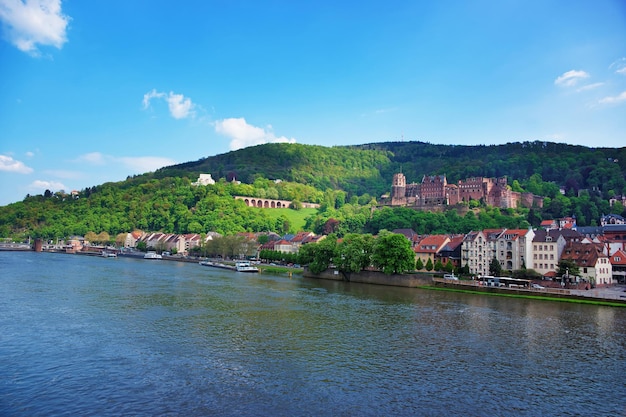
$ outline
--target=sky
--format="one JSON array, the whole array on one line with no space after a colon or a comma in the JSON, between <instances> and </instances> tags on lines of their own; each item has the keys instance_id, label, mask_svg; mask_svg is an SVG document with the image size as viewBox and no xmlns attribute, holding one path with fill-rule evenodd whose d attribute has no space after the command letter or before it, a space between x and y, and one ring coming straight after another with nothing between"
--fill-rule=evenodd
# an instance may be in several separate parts
<instances>
[{"instance_id":1,"label":"sky","mask_svg":"<svg viewBox=\"0 0 626 417\"><path fill-rule=\"evenodd\" d=\"M192 161L263 143L284 142L330 146L393 141L421 141L438 144L477 145L539 140L597 147L626 147L626 3L622 0L544 0L338 1L138 0L0 0L0 206L23 200L26 195L43 194L45 190L69 192L155 170L163 166Z\"/></svg>"}]
</instances>

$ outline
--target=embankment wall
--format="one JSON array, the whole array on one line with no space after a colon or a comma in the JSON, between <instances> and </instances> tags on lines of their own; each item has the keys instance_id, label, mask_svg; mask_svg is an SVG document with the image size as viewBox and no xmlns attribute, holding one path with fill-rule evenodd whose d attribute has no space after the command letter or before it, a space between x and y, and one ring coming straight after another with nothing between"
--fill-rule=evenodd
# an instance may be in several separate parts
<instances>
[{"instance_id":1,"label":"embankment wall","mask_svg":"<svg viewBox=\"0 0 626 417\"><path fill-rule=\"evenodd\" d=\"M376 271L362 271L358 273L343 274L335 269L329 269L319 274L313 274L306 267L303 272L303 277L312 278L323 279L380 285L396 286L403 287L415 287L433 284L433 275L421 273L413 274L395 274L389 275Z\"/></svg>"}]
</instances>

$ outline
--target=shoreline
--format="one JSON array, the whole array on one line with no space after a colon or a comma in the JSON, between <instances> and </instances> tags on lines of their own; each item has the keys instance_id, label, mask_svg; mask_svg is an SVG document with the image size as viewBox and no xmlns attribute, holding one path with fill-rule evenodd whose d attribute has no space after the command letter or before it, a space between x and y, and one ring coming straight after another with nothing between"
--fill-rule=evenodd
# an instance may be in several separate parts
<instances>
[{"instance_id":1,"label":"shoreline","mask_svg":"<svg viewBox=\"0 0 626 417\"><path fill-rule=\"evenodd\" d=\"M353 282L357 283L437 290L460 292L484 295L533 299L547 301L563 301L585 304L604 305L614 307L626 307L626 292L621 291L621 286L586 291L553 289L527 289L479 286L475 281L463 280L448 280L441 278L435 278L433 274L399 274L389 275L376 271L363 271L359 273L352 273L347 276L336 270L329 269L319 274L313 274L306 268L302 275L306 278Z\"/></svg>"}]
</instances>

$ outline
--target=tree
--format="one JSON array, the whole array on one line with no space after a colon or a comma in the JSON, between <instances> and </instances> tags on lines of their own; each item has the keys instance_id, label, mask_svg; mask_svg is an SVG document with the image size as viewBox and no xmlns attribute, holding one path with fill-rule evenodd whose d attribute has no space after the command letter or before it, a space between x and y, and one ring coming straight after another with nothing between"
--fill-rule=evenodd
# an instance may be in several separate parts
<instances>
[{"instance_id":1,"label":"tree","mask_svg":"<svg viewBox=\"0 0 626 417\"><path fill-rule=\"evenodd\" d=\"M96 243L98 238L95 232L91 231L86 234L85 233L84 239L91 244L92 243Z\"/></svg>"},{"instance_id":2,"label":"tree","mask_svg":"<svg viewBox=\"0 0 626 417\"><path fill-rule=\"evenodd\" d=\"M337 245L337 255L334 263L341 272L346 273L358 272L366 268L371 265L371 259L373 247L373 236L368 234L364 235L358 234L348 234L343 238L342 242Z\"/></svg>"},{"instance_id":3,"label":"tree","mask_svg":"<svg viewBox=\"0 0 626 417\"><path fill-rule=\"evenodd\" d=\"M309 263L309 270L315 274L321 273L327 269L333 261L337 253L337 235L331 234L324 239L315 244L315 248L314 252L313 261Z\"/></svg>"},{"instance_id":4,"label":"tree","mask_svg":"<svg viewBox=\"0 0 626 417\"><path fill-rule=\"evenodd\" d=\"M442 271L444 269L443 264L439 258L435 263L434 267L435 271Z\"/></svg>"},{"instance_id":5,"label":"tree","mask_svg":"<svg viewBox=\"0 0 626 417\"><path fill-rule=\"evenodd\" d=\"M397 234L386 231L382 231L379 235L374 244L373 250L372 261L375 266L380 269L386 274L396 274L414 270L415 266L415 254L412 249L410 241L403 234Z\"/></svg>"},{"instance_id":6,"label":"tree","mask_svg":"<svg viewBox=\"0 0 626 417\"><path fill-rule=\"evenodd\" d=\"M103 231L104 232L100 232L97 236L97 242L104 244L107 244L110 240L110 236L107 232Z\"/></svg>"},{"instance_id":7,"label":"tree","mask_svg":"<svg viewBox=\"0 0 626 417\"><path fill-rule=\"evenodd\" d=\"M490 275L495 276L500 276L502 273L502 268L499 262L495 256L491 261L489 267L489 271Z\"/></svg>"},{"instance_id":8,"label":"tree","mask_svg":"<svg viewBox=\"0 0 626 417\"><path fill-rule=\"evenodd\" d=\"M433 270L434 266L431 258L428 258L428 259L425 266L426 270L430 272L431 271Z\"/></svg>"},{"instance_id":9,"label":"tree","mask_svg":"<svg viewBox=\"0 0 626 417\"><path fill-rule=\"evenodd\" d=\"M419 270L417 271L424 269L424 264L421 258L418 257L417 261L416 262L416 270Z\"/></svg>"},{"instance_id":10,"label":"tree","mask_svg":"<svg viewBox=\"0 0 626 417\"><path fill-rule=\"evenodd\" d=\"M580 276L580 270L578 266L574 261L567 259L562 259L558 264L558 269L557 276L561 277L566 275L573 276Z\"/></svg>"}]
</instances>

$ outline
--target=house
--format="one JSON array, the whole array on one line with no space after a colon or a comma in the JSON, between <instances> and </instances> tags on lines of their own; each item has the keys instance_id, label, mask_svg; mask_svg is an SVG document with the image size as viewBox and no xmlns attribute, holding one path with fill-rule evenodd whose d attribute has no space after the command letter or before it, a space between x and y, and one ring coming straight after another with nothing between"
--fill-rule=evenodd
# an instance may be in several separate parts
<instances>
[{"instance_id":1,"label":"house","mask_svg":"<svg viewBox=\"0 0 626 417\"><path fill-rule=\"evenodd\" d=\"M558 225L556 221L552 219L550 220L543 220L540 225L541 228L547 230L558 229Z\"/></svg>"},{"instance_id":2,"label":"house","mask_svg":"<svg viewBox=\"0 0 626 417\"><path fill-rule=\"evenodd\" d=\"M555 229L547 231L545 230L539 230L535 231L535 235L532 242L532 261L528 263L527 268L535 270L543 276L549 278L553 278L558 268L558 264L561 254L567 243L562 233Z\"/></svg>"},{"instance_id":3,"label":"house","mask_svg":"<svg viewBox=\"0 0 626 417\"><path fill-rule=\"evenodd\" d=\"M506 270L511 271L527 268L527 263L532 259L532 243L535 233L532 229L506 229L496 237L495 252L495 258L499 261L502 268Z\"/></svg>"},{"instance_id":4,"label":"house","mask_svg":"<svg viewBox=\"0 0 626 417\"><path fill-rule=\"evenodd\" d=\"M124 247L128 248L132 248L136 247L136 243L141 239L144 234L142 231L136 230L130 233L127 233L124 242Z\"/></svg>"},{"instance_id":5,"label":"house","mask_svg":"<svg viewBox=\"0 0 626 417\"><path fill-rule=\"evenodd\" d=\"M439 258L444 265L450 261L455 268L459 268L463 266L461 263L461 250L464 237L463 235L459 236L455 236L451 237L448 243L443 246L439 252Z\"/></svg>"},{"instance_id":6,"label":"house","mask_svg":"<svg viewBox=\"0 0 626 417\"><path fill-rule=\"evenodd\" d=\"M423 238L417 245L414 249L413 249L416 255L416 260L420 258L422 262L425 266L429 259L433 265L436 261L436 257L439 252L446 244L450 242L450 237L443 235L432 235Z\"/></svg>"},{"instance_id":7,"label":"house","mask_svg":"<svg viewBox=\"0 0 626 417\"><path fill-rule=\"evenodd\" d=\"M273 243L273 250L278 252L287 253L295 253L297 252L297 248L291 243L291 241L285 239L281 239L281 240L274 242Z\"/></svg>"},{"instance_id":8,"label":"house","mask_svg":"<svg viewBox=\"0 0 626 417\"><path fill-rule=\"evenodd\" d=\"M603 252L603 245L599 244L590 243L569 242L566 246L561 257L562 260L569 260L577 264L580 270L580 277L596 285L601 286L612 284L613 282L612 266L607 255Z\"/></svg>"},{"instance_id":9,"label":"house","mask_svg":"<svg viewBox=\"0 0 626 417\"><path fill-rule=\"evenodd\" d=\"M613 282L620 284L626 284L626 251L622 250L619 250L609 257L610 262L612 266Z\"/></svg>"},{"instance_id":10,"label":"house","mask_svg":"<svg viewBox=\"0 0 626 417\"><path fill-rule=\"evenodd\" d=\"M600 220L600 222L601 226L605 226L611 224L618 224L622 225L626 224L626 219L623 217L619 215L613 214L609 214L607 215L603 215Z\"/></svg>"},{"instance_id":11,"label":"house","mask_svg":"<svg viewBox=\"0 0 626 417\"><path fill-rule=\"evenodd\" d=\"M192 182L191 185L194 186L200 186L200 185L204 186L209 185L214 185L216 180L212 179L212 178L211 174L200 174L198 179L196 182Z\"/></svg>"},{"instance_id":12,"label":"house","mask_svg":"<svg viewBox=\"0 0 626 417\"><path fill-rule=\"evenodd\" d=\"M493 252L483 231L471 231L464 236L461 251L461 263L465 266L467 265L471 274L484 275L489 275L489 264L493 256Z\"/></svg>"}]
</instances>

